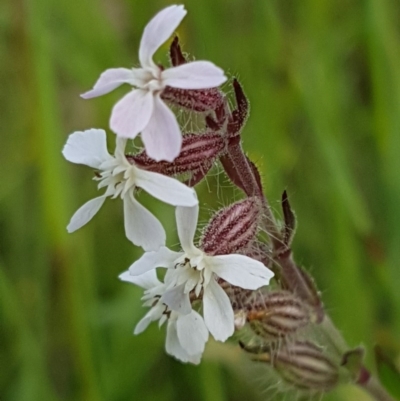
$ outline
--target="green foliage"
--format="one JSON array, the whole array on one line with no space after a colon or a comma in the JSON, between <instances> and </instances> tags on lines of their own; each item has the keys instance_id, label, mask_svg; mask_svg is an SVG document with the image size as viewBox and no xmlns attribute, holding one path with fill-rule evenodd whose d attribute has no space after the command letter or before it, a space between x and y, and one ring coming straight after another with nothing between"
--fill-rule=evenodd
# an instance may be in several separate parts
<instances>
[{"instance_id":1,"label":"green foliage","mask_svg":"<svg viewBox=\"0 0 400 401\"><path fill-rule=\"evenodd\" d=\"M227 347L207 353L201 367L182 366L164 354L164 331L152 326L146 333L133 338L132 328L144 312L140 302L141 291L118 281L117 276L141 253L124 238L120 201L108 202L99 215L79 232L69 235L64 230L73 211L97 193L89 168L67 164L60 152L69 132L95 127L107 128L111 106L126 88L92 101L81 100L78 95L91 87L104 68L135 65L141 32L148 19L170 1L29 0L13 1L0 1L0 119L2 123L0 154L1 183L0 190L0 399L6 401L94 401L149 400L168 401L182 399L205 401L282 399L261 378L245 374L239 354ZM392 350L393 359L400 364L400 175L400 32L398 22L400 6L396 0L302 0L186 0L188 15L178 31L185 50L198 59L209 59L240 80L253 108L243 135L244 146L260 168L268 197L279 212L279 196L286 188L299 225L293 243L297 260L315 276L328 310L352 347L364 343L371 368L373 344ZM218 187L222 181L210 176L207 184L200 184L200 196L211 207L230 202L230 190ZM150 207L162 220L169 233L175 232L172 209L153 200ZM325 398L342 401L361 400L364 394L345 387ZM157 55L165 62L166 45Z\"/></svg>"}]
</instances>

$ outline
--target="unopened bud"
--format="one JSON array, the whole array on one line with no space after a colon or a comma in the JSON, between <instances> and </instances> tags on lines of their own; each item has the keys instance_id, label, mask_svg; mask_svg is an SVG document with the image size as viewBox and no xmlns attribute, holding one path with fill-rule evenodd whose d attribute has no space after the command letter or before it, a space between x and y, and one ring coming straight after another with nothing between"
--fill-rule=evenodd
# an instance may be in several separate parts
<instances>
[{"instance_id":1,"label":"unopened bud","mask_svg":"<svg viewBox=\"0 0 400 401\"><path fill-rule=\"evenodd\" d=\"M163 100L171 104L182 107L189 110L197 112L208 112L220 108L224 103L224 98L221 92L216 88L193 90L174 88L168 86L162 91L161 97Z\"/></svg>"},{"instance_id":2,"label":"unopened bud","mask_svg":"<svg viewBox=\"0 0 400 401\"><path fill-rule=\"evenodd\" d=\"M254 238L257 232L257 229L261 215L261 207L260 200L255 197L249 197L217 212L209 223L204 232L199 246L209 255L217 255L237 253L241 249L245 248Z\"/></svg>"},{"instance_id":3,"label":"unopened bud","mask_svg":"<svg viewBox=\"0 0 400 401\"><path fill-rule=\"evenodd\" d=\"M253 331L260 336L269 340L281 338L293 333L310 323L311 319L310 309L307 304L295 295L286 291L275 291L265 294L259 294L247 308L247 318Z\"/></svg>"},{"instance_id":4,"label":"unopened bud","mask_svg":"<svg viewBox=\"0 0 400 401\"><path fill-rule=\"evenodd\" d=\"M329 390L337 385L339 378L339 366L326 355L325 355L320 347L308 341L299 341L286 346L273 355L272 364L282 377L289 383L300 389L323 391Z\"/></svg>"},{"instance_id":5,"label":"unopened bud","mask_svg":"<svg viewBox=\"0 0 400 401\"><path fill-rule=\"evenodd\" d=\"M138 154L133 156L127 156L127 158L139 166L148 170L171 176L181 174L191 173L191 177L197 177L197 181L193 185L199 181L205 176L216 160L224 150L225 146L224 140L221 135L214 133L210 133L196 134L193 133L184 135L180 155L172 162L162 161L158 162L151 158L144 152Z\"/></svg>"}]
</instances>

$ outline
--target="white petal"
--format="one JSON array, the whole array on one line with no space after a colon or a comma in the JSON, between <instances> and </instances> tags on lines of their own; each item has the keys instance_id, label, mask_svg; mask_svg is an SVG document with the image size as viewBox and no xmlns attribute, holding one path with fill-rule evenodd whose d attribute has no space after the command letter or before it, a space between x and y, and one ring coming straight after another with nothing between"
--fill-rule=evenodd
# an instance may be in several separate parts
<instances>
[{"instance_id":1,"label":"white petal","mask_svg":"<svg viewBox=\"0 0 400 401\"><path fill-rule=\"evenodd\" d=\"M165 160L171 162L179 155L181 149L182 137L175 115L174 115L157 94L154 98L154 106L151 118L147 125L142 131L142 139L148 156L157 161Z\"/></svg>"},{"instance_id":2,"label":"white petal","mask_svg":"<svg viewBox=\"0 0 400 401\"><path fill-rule=\"evenodd\" d=\"M216 66L212 63L207 61L195 61L167 69L162 72L163 84L176 88L187 89L202 89L218 87L228 79L224 74L223 70Z\"/></svg>"},{"instance_id":3,"label":"white petal","mask_svg":"<svg viewBox=\"0 0 400 401\"><path fill-rule=\"evenodd\" d=\"M193 188L190 188L184 184L173 178L157 173L140 169L136 169L136 185L144 190L156 198L166 203L176 206L193 206L199 203L195 192Z\"/></svg>"},{"instance_id":4,"label":"white petal","mask_svg":"<svg viewBox=\"0 0 400 401\"><path fill-rule=\"evenodd\" d=\"M136 261L130 266L129 271L131 275L141 275L144 273L154 269L158 267L170 268L174 268L174 262L183 254L176 252L170 250L164 246L163 246L156 251L146 252L140 259Z\"/></svg>"},{"instance_id":5,"label":"white petal","mask_svg":"<svg viewBox=\"0 0 400 401\"><path fill-rule=\"evenodd\" d=\"M136 200L131 193L123 198L124 202L124 212L125 232L128 239L136 245L140 246L145 250L157 250L165 244L166 234L159 220Z\"/></svg>"},{"instance_id":6,"label":"white petal","mask_svg":"<svg viewBox=\"0 0 400 401\"><path fill-rule=\"evenodd\" d=\"M157 49L170 37L186 14L186 11L182 5L173 5L164 9L154 16L145 28L141 40L139 52L139 61L143 67L151 67L155 65L152 61L152 57Z\"/></svg>"},{"instance_id":7,"label":"white petal","mask_svg":"<svg viewBox=\"0 0 400 401\"><path fill-rule=\"evenodd\" d=\"M231 255L222 255L210 257L207 258L207 263L214 273L231 284L242 288L254 290L260 288L261 286L268 285L270 280L275 274L262 263L244 255L233 254Z\"/></svg>"},{"instance_id":8,"label":"white petal","mask_svg":"<svg viewBox=\"0 0 400 401\"><path fill-rule=\"evenodd\" d=\"M106 70L102 73L97 81L94 86L93 89L81 95L82 98L87 99L100 96L108 93L112 91L124 83L129 83L132 78L132 70L124 68L115 68Z\"/></svg>"},{"instance_id":9,"label":"white petal","mask_svg":"<svg viewBox=\"0 0 400 401\"><path fill-rule=\"evenodd\" d=\"M185 294L184 291L185 284L183 284L168 290L164 293L160 299L160 303L161 302L167 305L170 309L179 313L185 315L191 312L191 304L189 298L189 294Z\"/></svg>"},{"instance_id":10,"label":"white petal","mask_svg":"<svg viewBox=\"0 0 400 401\"><path fill-rule=\"evenodd\" d=\"M192 311L191 313L184 316L179 316L177 320L177 330L178 338L182 347L186 350L188 354L192 355L197 354L202 354L204 350L206 341L208 340L208 331L205 324L203 318L196 311Z\"/></svg>"},{"instance_id":11,"label":"white petal","mask_svg":"<svg viewBox=\"0 0 400 401\"><path fill-rule=\"evenodd\" d=\"M137 324L134 330L134 334L137 335L141 333L145 330L146 330L149 325L152 321L150 314L150 312L148 312Z\"/></svg>"},{"instance_id":12,"label":"white petal","mask_svg":"<svg viewBox=\"0 0 400 401\"><path fill-rule=\"evenodd\" d=\"M196 205L192 207L184 207L178 206L176 209L176 220L177 224L178 234L182 248L186 252L192 252L195 248L193 241L197 226L199 207L200 206Z\"/></svg>"},{"instance_id":13,"label":"white petal","mask_svg":"<svg viewBox=\"0 0 400 401\"><path fill-rule=\"evenodd\" d=\"M110 128L119 136L134 139L140 131L141 132L148 124L153 112L154 102L154 96L150 91L135 89L126 95L114 105L111 115L110 122Z\"/></svg>"},{"instance_id":14,"label":"white petal","mask_svg":"<svg viewBox=\"0 0 400 401\"><path fill-rule=\"evenodd\" d=\"M78 131L71 134L68 139L62 151L65 158L69 161L78 164L82 164L98 169L103 162L113 158L107 151L106 134L104 130L100 129L90 129L85 131Z\"/></svg>"},{"instance_id":15,"label":"white petal","mask_svg":"<svg viewBox=\"0 0 400 401\"><path fill-rule=\"evenodd\" d=\"M227 295L214 279L212 279L205 289L203 298L204 318L206 326L215 339L223 342L234 333L234 313L231 304Z\"/></svg>"},{"instance_id":16,"label":"white petal","mask_svg":"<svg viewBox=\"0 0 400 401\"><path fill-rule=\"evenodd\" d=\"M76 231L90 221L99 210L103 204L106 198L104 195L93 199L89 201L79 208L72 217L67 227L67 231L70 233Z\"/></svg>"},{"instance_id":17,"label":"white petal","mask_svg":"<svg viewBox=\"0 0 400 401\"><path fill-rule=\"evenodd\" d=\"M126 271L119 275L119 279L126 282L132 283L141 287L145 289L150 289L155 287L161 284L157 277L156 271L154 270L149 271L137 276L132 276L129 271L128 269L127 271Z\"/></svg>"},{"instance_id":18,"label":"white petal","mask_svg":"<svg viewBox=\"0 0 400 401\"><path fill-rule=\"evenodd\" d=\"M151 322L160 319L162 315L165 308L162 305L158 304L157 305L150 309L148 313L139 321L134 330L135 335L139 334L145 330Z\"/></svg>"},{"instance_id":19,"label":"white petal","mask_svg":"<svg viewBox=\"0 0 400 401\"><path fill-rule=\"evenodd\" d=\"M200 363L201 355L189 355L181 345L177 333L177 325L176 320L169 320L167 328L166 343L166 352L171 355L183 362L190 362L196 364Z\"/></svg>"}]
</instances>

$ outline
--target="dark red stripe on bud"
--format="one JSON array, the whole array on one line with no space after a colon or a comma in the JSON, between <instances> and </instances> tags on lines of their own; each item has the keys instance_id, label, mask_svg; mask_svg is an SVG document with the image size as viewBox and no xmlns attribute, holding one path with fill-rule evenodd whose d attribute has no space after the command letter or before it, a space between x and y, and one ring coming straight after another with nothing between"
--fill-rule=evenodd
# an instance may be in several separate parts
<instances>
[{"instance_id":1,"label":"dark red stripe on bud","mask_svg":"<svg viewBox=\"0 0 400 401\"><path fill-rule=\"evenodd\" d=\"M198 112L208 112L222 107L224 103L224 99L222 93L216 88L196 90L191 90L174 88L167 86L161 94L162 99L170 103L184 108L190 110Z\"/></svg>"},{"instance_id":2,"label":"dark red stripe on bud","mask_svg":"<svg viewBox=\"0 0 400 401\"><path fill-rule=\"evenodd\" d=\"M203 234L200 244L201 248L208 254L213 255L230 254L235 253L244 248L253 240L256 234L262 209L260 200L255 197L251 197L231 205L223 209L216 213L207 226Z\"/></svg>"},{"instance_id":3,"label":"dark red stripe on bud","mask_svg":"<svg viewBox=\"0 0 400 401\"><path fill-rule=\"evenodd\" d=\"M323 353L322 349L315 344L308 341L299 341L286 346L273 355L272 363L275 368L286 381L298 388L309 390L325 391L333 388L338 384L339 376L339 366L326 355Z\"/></svg>"},{"instance_id":4,"label":"dark red stripe on bud","mask_svg":"<svg viewBox=\"0 0 400 401\"><path fill-rule=\"evenodd\" d=\"M312 318L308 305L292 293L285 291L277 291L264 294L257 294L255 298L247 304L247 319L253 331L260 336L269 340L278 339L294 333L299 329L309 324Z\"/></svg>"},{"instance_id":5,"label":"dark red stripe on bud","mask_svg":"<svg viewBox=\"0 0 400 401\"><path fill-rule=\"evenodd\" d=\"M183 140L181 152L177 158L172 162L161 161L157 162L149 157L144 151L136 155L131 156L127 156L128 160L147 170L156 172L170 176L181 174L190 173L192 178L197 176L197 181L193 185L199 181L205 176L216 160L224 150L225 146L223 138L219 134L213 133L206 133L202 134L187 134L183 136ZM191 180L189 179L189 185Z\"/></svg>"}]
</instances>

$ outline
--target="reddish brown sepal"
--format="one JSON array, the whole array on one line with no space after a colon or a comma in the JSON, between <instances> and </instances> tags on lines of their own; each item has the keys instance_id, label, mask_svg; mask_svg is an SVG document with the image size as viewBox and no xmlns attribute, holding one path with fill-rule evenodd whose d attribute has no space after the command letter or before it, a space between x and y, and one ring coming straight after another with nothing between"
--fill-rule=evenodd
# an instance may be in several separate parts
<instances>
[{"instance_id":1,"label":"reddish brown sepal","mask_svg":"<svg viewBox=\"0 0 400 401\"><path fill-rule=\"evenodd\" d=\"M174 66L178 66L186 63L187 62L182 52L180 45L178 36L175 36L170 46L170 50L169 52L171 63Z\"/></svg>"}]
</instances>

